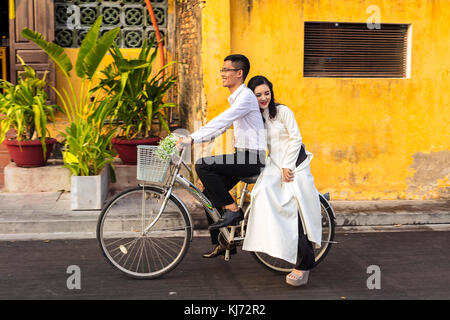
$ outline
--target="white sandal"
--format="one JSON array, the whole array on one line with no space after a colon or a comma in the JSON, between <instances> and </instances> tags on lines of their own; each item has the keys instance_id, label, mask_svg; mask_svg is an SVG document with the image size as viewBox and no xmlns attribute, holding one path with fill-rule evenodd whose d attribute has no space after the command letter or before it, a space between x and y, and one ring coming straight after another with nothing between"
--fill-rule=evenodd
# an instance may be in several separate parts
<instances>
[{"instance_id":1,"label":"white sandal","mask_svg":"<svg viewBox=\"0 0 450 320\"><path fill-rule=\"evenodd\" d=\"M307 284L309 276L310 271L302 271L302 275L299 274L293 271L286 276L286 283L291 285L294 286L299 286Z\"/></svg>"}]
</instances>

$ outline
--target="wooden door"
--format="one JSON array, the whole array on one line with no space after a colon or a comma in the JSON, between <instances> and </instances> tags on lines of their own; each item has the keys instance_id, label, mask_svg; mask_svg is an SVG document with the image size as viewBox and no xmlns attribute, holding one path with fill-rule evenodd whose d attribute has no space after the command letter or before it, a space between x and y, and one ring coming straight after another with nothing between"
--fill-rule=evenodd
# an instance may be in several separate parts
<instances>
[{"instance_id":1,"label":"wooden door","mask_svg":"<svg viewBox=\"0 0 450 320\"><path fill-rule=\"evenodd\" d=\"M48 57L45 52L41 50L38 46L21 36L21 32L23 28L27 27L42 34L47 41L53 41L55 32L54 27L54 0L15 0L15 19L10 19L10 26L9 30L10 36L10 77L12 83L16 83L17 77L21 70L23 69L19 60L16 56L18 53L26 63L37 71L38 75L43 75L47 70L48 72L46 80L54 85L56 84L56 76L54 64ZM56 103L56 95L53 90L47 89L49 102Z\"/></svg>"}]
</instances>

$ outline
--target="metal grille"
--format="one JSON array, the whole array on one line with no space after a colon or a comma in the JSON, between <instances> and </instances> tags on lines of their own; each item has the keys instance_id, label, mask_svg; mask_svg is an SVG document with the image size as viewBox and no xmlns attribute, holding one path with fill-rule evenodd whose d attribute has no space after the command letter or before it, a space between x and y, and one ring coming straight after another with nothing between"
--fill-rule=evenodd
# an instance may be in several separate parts
<instances>
[{"instance_id":1,"label":"metal grille","mask_svg":"<svg viewBox=\"0 0 450 320\"><path fill-rule=\"evenodd\" d=\"M408 24L381 24L379 29L369 29L365 23L305 22L304 41L304 77L369 77L373 78L384 77L402 78L407 76L408 42Z\"/></svg>"},{"instance_id":2,"label":"metal grille","mask_svg":"<svg viewBox=\"0 0 450 320\"><path fill-rule=\"evenodd\" d=\"M103 15L103 22L101 28L101 34L115 27L122 27L116 41L119 47L124 48L137 48L141 47L145 38L150 39L154 33L154 29L144 0L107 0L103 1L95 0L55 0L55 42L63 47L70 47L74 48L79 47L87 32L99 15ZM151 2L162 38L167 34L168 4L168 0L151 0Z\"/></svg>"}]
</instances>

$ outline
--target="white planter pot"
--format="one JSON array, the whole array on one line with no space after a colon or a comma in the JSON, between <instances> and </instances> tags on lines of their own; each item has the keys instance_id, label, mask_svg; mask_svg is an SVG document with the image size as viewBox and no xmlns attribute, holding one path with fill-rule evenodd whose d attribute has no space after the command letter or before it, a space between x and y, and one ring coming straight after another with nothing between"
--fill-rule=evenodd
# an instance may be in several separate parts
<instances>
[{"instance_id":1,"label":"white planter pot","mask_svg":"<svg viewBox=\"0 0 450 320\"><path fill-rule=\"evenodd\" d=\"M71 176L71 210L101 210L106 199L108 191L109 181L109 169L107 166L101 173L100 175L94 176Z\"/></svg>"}]
</instances>

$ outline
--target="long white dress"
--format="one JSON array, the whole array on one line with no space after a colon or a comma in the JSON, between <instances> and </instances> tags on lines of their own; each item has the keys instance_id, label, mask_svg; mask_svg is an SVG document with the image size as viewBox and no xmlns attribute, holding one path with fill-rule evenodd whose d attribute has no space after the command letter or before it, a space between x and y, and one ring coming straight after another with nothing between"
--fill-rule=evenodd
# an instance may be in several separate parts
<instances>
[{"instance_id":1,"label":"long white dress","mask_svg":"<svg viewBox=\"0 0 450 320\"><path fill-rule=\"evenodd\" d=\"M298 216L302 219L304 231L308 238L316 247L320 247L322 230L319 194L314 184L314 180L310 170L310 162L314 155L306 150L307 157L297 168L295 165L302 143L301 135L293 112L287 107L283 105L278 105L276 119L269 119L267 108L263 113L267 135L269 153L264 170L259 177L252 191L251 200L251 206L245 239L243 245L243 250L263 252L271 256L285 260L293 264L297 263L298 239ZM290 168L294 174L294 181L287 183L282 181L282 168Z\"/></svg>"}]
</instances>

